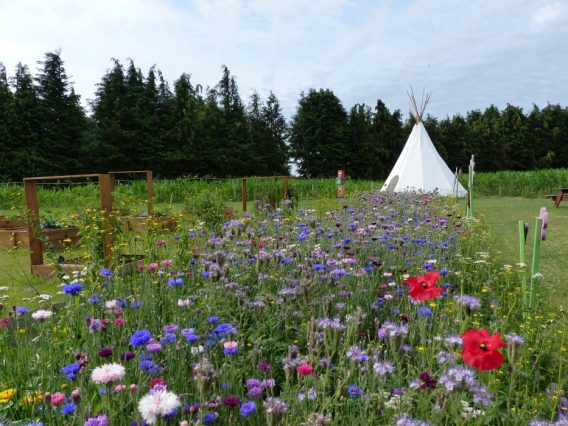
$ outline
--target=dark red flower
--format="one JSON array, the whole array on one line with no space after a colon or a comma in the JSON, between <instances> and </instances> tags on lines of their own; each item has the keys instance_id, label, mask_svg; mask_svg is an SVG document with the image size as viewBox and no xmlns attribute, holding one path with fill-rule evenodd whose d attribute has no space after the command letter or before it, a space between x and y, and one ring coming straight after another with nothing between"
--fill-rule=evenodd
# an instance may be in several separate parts
<instances>
[{"instance_id":1,"label":"dark red flower","mask_svg":"<svg viewBox=\"0 0 568 426\"><path fill-rule=\"evenodd\" d=\"M237 407L240 403L240 401L239 397L234 395L232 395L225 397L225 399L223 400L223 404L228 407L233 408Z\"/></svg>"},{"instance_id":2,"label":"dark red flower","mask_svg":"<svg viewBox=\"0 0 568 426\"><path fill-rule=\"evenodd\" d=\"M103 357L104 358L112 356L113 352L113 349L109 347L104 347L106 348L102 348L98 353L99 357Z\"/></svg>"},{"instance_id":3,"label":"dark red flower","mask_svg":"<svg viewBox=\"0 0 568 426\"><path fill-rule=\"evenodd\" d=\"M419 379L423 382L420 386L421 389L426 390L433 389L435 388L437 384L437 380L431 377L429 373L425 371L425 372L421 373L419 377Z\"/></svg>"},{"instance_id":4,"label":"dark red flower","mask_svg":"<svg viewBox=\"0 0 568 426\"><path fill-rule=\"evenodd\" d=\"M159 377L152 379L149 383L149 387L152 388L156 386L157 385L162 385L162 386L166 385L166 379L163 377Z\"/></svg>"},{"instance_id":5,"label":"dark red flower","mask_svg":"<svg viewBox=\"0 0 568 426\"><path fill-rule=\"evenodd\" d=\"M490 370L497 369L504 361L504 356L497 350L507 346L502 340L499 332L492 335L485 328L480 330L476 329L471 329L464 332L461 337L463 341L462 358L465 363L479 370Z\"/></svg>"},{"instance_id":6,"label":"dark red flower","mask_svg":"<svg viewBox=\"0 0 568 426\"><path fill-rule=\"evenodd\" d=\"M435 286L441 275L437 272L428 272L422 276L417 276L409 277L406 282L411 288L408 293L413 300L424 301L432 299L440 295L446 289Z\"/></svg>"}]
</instances>

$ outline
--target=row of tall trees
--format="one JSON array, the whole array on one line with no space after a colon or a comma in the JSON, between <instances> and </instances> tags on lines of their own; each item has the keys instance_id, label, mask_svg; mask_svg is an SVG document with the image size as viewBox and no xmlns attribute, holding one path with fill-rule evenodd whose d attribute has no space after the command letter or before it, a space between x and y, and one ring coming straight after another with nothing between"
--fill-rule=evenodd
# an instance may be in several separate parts
<instances>
[{"instance_id":1,"label":"row of tall trees","mask_svg":"<svg viewBox=\"0 0 568 426\"><path fill-rule=\"evenodd\" d=\"M393 166L412 128L413 119L404 120L400 110L392 111L379 99L374 107L359 103L347 110L331 90L313 90L301 94L296 112L288 124L285 119L278 100L272 92L265 100L254 92L246 104L240 96L235 78L224 66L219 84L206 88L192 82L190 74L183 74L170 86L158 69L153 67L145 74L130 60L126 65L113 58L112 66L101 79L87 114L74 91L59 52L48 52L33 77L27 65L17 64L14 76L8 78L5 68L0 64L0 180L16 180L26 176L149 168L162 177L190 175L226 177L231 176L288 174L291 161L296 163L298 172L305 176L330 176L343 167L352 178L383 179ZM466 169L470 154L475 153L478 170L488 171L562 167L568 166L568 108L551 104L541 109L535 105L527 115L521 108L510 105L501 110L492 105L485 109L442 119L426 116L424 123L439 152L451 168L458 167Z\"/></svg>"}]
</instances>

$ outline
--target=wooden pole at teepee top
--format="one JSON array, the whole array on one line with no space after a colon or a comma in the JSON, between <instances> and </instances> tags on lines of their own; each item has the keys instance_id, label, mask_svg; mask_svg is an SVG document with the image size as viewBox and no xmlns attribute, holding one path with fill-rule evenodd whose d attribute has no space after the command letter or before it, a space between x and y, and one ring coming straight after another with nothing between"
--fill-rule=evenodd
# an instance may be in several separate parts
<instances>
[{"instance_id":1,"label":"wooden pole at teepee top","mask_svg":"<svg viewBox=\"0 0 568 426\"><path fill-rule=\"evenodd\" d=\"M420 106L418 106L413 90L413 86L410 86L410 92L406 91L409 98L411 106L411 113L415 120L416 124L421 123L426 108L429 102L431 97L431 93L427 93L423 90Z\"/></svg>"}]
</instances>

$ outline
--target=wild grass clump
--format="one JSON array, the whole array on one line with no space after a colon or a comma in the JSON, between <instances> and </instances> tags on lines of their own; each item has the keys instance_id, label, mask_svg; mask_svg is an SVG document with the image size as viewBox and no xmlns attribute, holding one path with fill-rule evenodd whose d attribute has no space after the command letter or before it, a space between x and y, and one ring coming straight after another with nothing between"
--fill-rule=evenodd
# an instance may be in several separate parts
<instances>
[{"instance_id":1,"label":"wild grass clump","mask_svg":"<svg viewBox=\"0 0 568 426\"><path fill-rule=\"evenodd\" d=\"M497 266L486 249L487 234L474 222L465 221L451 201L412 194L393 196L367 194L320 213L312 210L262 209L228 220L217 234L196 222L171 234L150 234L130 241L144 257L129 269L116 258L112 268L104 268L95 257L84 273L61 278L62 308L53 308L48 300L35 306L3 307L0 324L0 412L7 421L60 425L109 420L111 424L186 424L197 421L201 424L302 425L409 424L526 424L532 419L554 422L564 415L566 343L564 330L558 328L556 318L536 311L523 320L520 308L519 278L523 268ZM121 243L114 255L118 256L125 247Z\"/></svg>"}]
</instances>

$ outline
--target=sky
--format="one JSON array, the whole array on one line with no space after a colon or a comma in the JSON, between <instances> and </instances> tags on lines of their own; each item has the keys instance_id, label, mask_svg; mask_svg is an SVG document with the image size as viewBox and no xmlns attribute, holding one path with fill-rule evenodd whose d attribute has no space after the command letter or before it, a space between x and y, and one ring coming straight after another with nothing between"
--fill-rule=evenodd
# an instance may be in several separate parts
<instances>
[{"instance_id":1,"label":"sky","mask_svg":"<svg viewBox=\"0 0 568 426\"><path fill-rule=\"evenodd\" d=\"M59 49L67 71L84 105L93 98L96 87L116 57L125 65L130 58L145 74L153 64L162 71L170 86L184 72L191 74L194 85L213 86L221 79L221 66L225 64L236 78L243 101L247 102L254 89L265 99L271 90L278 98L288 119L295 113L301 91L320 88L333 90L348 111L356 102L374 106L379 98L392 110L399 109L407 116L409 105L407 93L411 84L419 95L424 90L433 94L427 112L439 118L496 105L502 109L508 103L529 109L535 104L542 107L549 103L568 106L568 0L229 0L0 0L0 58L11 77L18 62L26 63L34 74L45 53Z\"/></svg>"}]
</instances>

